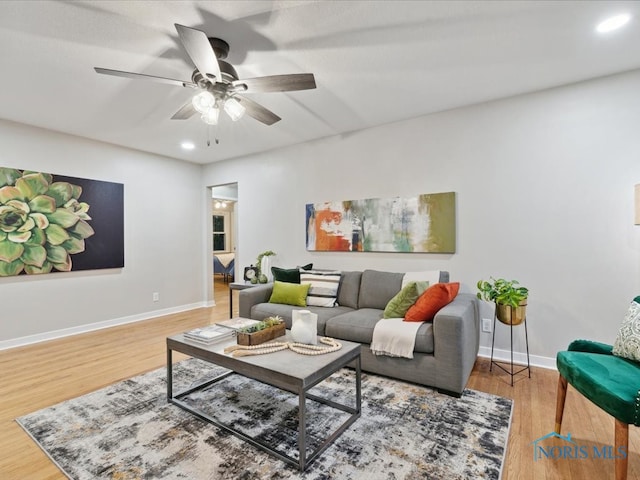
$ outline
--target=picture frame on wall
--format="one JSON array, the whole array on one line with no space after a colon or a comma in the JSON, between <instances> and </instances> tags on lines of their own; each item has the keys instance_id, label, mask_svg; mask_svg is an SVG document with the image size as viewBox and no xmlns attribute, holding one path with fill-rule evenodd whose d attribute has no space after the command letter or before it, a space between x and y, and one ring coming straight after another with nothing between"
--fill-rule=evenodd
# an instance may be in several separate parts
<instances>
[{"instance_id":1,"label":"picture frame on wall","mask_svg":"<svg viewBox=\"0 0 640 480\"><path fill-rule=\"evenodd\" d=\"M124 184L4 167L0 167L0 232L0 277L118 268L124 268Z\"/></svg>"}]
</instances>

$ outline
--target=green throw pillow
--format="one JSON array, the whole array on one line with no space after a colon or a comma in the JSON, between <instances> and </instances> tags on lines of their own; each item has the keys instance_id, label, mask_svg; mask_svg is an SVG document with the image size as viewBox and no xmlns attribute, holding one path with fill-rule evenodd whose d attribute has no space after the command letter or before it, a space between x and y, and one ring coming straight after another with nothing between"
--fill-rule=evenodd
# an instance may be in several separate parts
<instances>
[{"instance_id":1,"label":"green throw pillow","mask_svg":"<svg viewBox=\"0 0 640 480\"><path fill-rule=\"evenodd\" d=\"M419 298L429 287L430 286L429 281L415 281L418 295Z\"/></svg>"},{"instance_id":2,"label":"green throw pillow","mask_svg":"<svg viewBox=\"0 0 640 480\"><path fill-rule=\"evenodd\" d=\"M614 344L612 353L617 356L638 362L640 362L640 296L637 296L631 303L619 330Z\"/></svg>"},{"instance_id":3,"label":"green throw pillow","mask_svg":"<svg viewBox=\"0 0 640 480\"><path fill-rule=\"evenodd\" d=\"M424 284L428 284L428 282L410 282L397 294L390 300L386 306L383 314L383 318L404 318L405 314L410 307L416 302L420 295L424 290Z\"/></svg>"},{"instance_id":4,"label":"green throw pillow","mask_svg":"<svg viewBox=\"0 0 640 480\"><path fill-rule=\"evenodd\" d=\"M285 282L292 283L300 284L300 269L308 270L312 270L313 264L311 263L301 267L292 269L285 269L277 267L272 267L271 270L275 281Z\"/></svg>"},{"instance_id":5,"label":"green throw pillow","mask_svg":"<svg viewBox=\"0 0 640 480\"><path fill-rule=\"evenodd\" d=\"M273 303L284 304L303 307L307 306L306 299L310 285L304 285L286 282L274 281L273 288L269 303Z\"/></svg>"}]
</instances>

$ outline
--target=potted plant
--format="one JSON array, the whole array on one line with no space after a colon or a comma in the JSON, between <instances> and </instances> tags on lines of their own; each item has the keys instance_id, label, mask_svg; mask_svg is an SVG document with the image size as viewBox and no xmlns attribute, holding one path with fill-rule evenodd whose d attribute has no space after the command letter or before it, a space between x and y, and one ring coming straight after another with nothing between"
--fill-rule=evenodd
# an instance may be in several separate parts
<instances>
[{"instance_id":1,"label":"potted plant","mask_svg":"<svg viewBox=\"0 0 640 480\"><path fill-rule=\"evenodd\" d=\"M286 327L283 319L278 316L266 317L263 321L241 328L237 330L237 344L247 346L257 345L271 340L277 337L284 335Z\"/></svg>"},{"instance_id":2,"label":"potted plant","mask_svg":"<svg viewBox=\"0 0 640 480\"><path fill-rule=\"evenodd\" d=\"M490 281L479 280L477 284L478 291L477 296L481 300L495 302L496 306L496 315L499 321L508 325L518 325L523 322L526 316L526 310L528 294L528 289L520 285L518 281L514 280L509 281L501 278L497 279L490 277Z\"/></svg>"}]
</instances>

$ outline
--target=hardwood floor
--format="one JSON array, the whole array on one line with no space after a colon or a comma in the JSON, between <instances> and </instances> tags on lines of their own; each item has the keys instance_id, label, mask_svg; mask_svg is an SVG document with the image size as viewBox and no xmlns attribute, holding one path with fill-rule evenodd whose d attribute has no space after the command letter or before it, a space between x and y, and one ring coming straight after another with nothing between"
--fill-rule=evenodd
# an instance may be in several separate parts
<instances>
[{"instance_id":1,"label":"hardwood floor","mask_svg":"<svg viewBox=\"0 0 640 480\"><path fill-rule=\"evenodd\" d=\"M24 347L0 351L0 369L2 376L0 387L0 478L4 480L49 479L65 479L57 467L48 459L14 420L20 416L103 387L116 382L163 366L165 361L165 338L170 335L227 318L229 311L229 293L223 282L217 277L215 283L216 307L200 309ZM533 441L552 431L554 424L557 373L550 370L533 368L531 380L522 375L511 388L507 374L489 371L489 360L479 358L467 387L514 399L515 404L502 480L613 479L613 459L557 459L545 458L534 460ZM562 435L569 433L577 445L600 449L613 444L614 420L569 387L566 403ZM640 479L640 429L630 427L629 479ZM564 443L558 439L547 439L543 445L565 447ZM234 292L234 314L237 315L237 292Z\"/></svg>"}]
</instances>

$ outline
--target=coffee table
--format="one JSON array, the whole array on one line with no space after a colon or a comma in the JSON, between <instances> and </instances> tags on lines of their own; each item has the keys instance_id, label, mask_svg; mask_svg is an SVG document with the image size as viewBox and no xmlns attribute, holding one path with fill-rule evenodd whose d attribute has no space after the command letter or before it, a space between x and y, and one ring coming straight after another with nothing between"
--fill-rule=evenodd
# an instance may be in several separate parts
<instances>
[{"instance_id":1,"label":"coffee table","mask_svg":"<svg viewBox=\"0 0 640 480\"><path fill-rule=\"evenodd\" d=\"M342 348L338 351L320 355L302 355L287 349L269 354L240 357L236 358L224 353L224 348L236 343L235 339L210 345L204 345L191 341L181 334L167 338L167 400L171 403L261 449L287 463L297 467L302 471L316 458L361 415L361 371L360 344L345 341L341 341ZM298 459L277 451L274 447L259 439L251 437L181 400L185 396L211 385L233 374L238 374L298 395L299 399L298 432ZM176 394L173 393L173 372L172 355L174 351L179 352L231 370L217 377ZM313 451L308 454L306 449L307 437L306 399L322 403L331 407L351 414L344 423L331 434ZM355 380L356 392L355 407L345 405L307 392L313 387L326 379L340 369L352 363L355 365ZM277 338L273 341L292 341L288 330L286 336Z\"/></svg>"}]
</instances>

